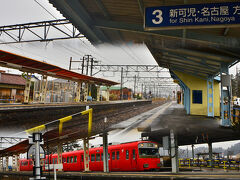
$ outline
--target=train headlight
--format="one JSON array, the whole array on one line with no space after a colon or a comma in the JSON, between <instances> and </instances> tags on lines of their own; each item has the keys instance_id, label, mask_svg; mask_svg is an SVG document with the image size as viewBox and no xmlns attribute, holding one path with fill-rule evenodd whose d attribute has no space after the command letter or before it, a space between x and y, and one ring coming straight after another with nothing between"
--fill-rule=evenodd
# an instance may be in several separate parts
<instances>
[{"instance_id":1,"label":"train headlight","mask_svg":"<svg viewBox=\"0 0 240 180\"><path fill-rule=\"evenodd\" d=\"M140 144L141 147L145 146L143 145L145 144Z\"/></svg>"},{"instance_id":2,"label":"train headlight","mask_svg":"<svg viewBox=\"0 0 240 180\"><path fill-rule=\"evenodd\" d=\"M159 147L157 146L159 145L155 144L155 148Z\"/></svg>"},{"instance_id":3,"label":"train headlight","mask_svg":"<svg viewBox=\"0 0 240 180\"><path fill-rule=\"evenodd\" d=\"M149 164L144 164L143 166L144 168L148 168L149 166Z\"/></svg>"}]
</instances>

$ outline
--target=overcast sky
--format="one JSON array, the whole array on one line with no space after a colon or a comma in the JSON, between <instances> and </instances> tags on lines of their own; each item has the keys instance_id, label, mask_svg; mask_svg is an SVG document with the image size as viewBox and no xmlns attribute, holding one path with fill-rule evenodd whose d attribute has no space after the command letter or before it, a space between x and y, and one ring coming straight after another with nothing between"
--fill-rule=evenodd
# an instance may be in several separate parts
<instances>
[{"instance_id":1,"label":"overcast sky","mask_svg":"<svg viewBox=\"0 0 240 180\"><path fill-rule=\"evenodd\" d=\"M68 69L70 56L75 60L79 60L83 55L88 54L92 55L103 64L157 64L150 53L144 45L140 45L124 44L118 47L110 45L103 45L97 48L93 47L85 38L82 39L60 40L49 42L51 43L42 42L26 43L6 45L0 45L1 49L9 51L29 57L39 60L45 61ZM46 0L9 0L7 1L3 1L0 7L0 11L1 17L5 17L0 19L0 26L7 25L41 21L48 20L52 20L65 18ZM2 35L0 39L2 41L10 39L6 35Z\"/></svg>"}]
</instances>

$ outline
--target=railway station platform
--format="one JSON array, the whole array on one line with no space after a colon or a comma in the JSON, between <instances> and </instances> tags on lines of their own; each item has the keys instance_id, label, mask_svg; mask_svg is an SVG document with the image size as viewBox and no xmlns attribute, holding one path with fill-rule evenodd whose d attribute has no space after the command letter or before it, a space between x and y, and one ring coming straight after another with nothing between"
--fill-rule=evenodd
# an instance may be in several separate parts
<instances>
[{"instance_id":1,"label":"railway station platform","mask_svg":"<svg viewBox=\"0 0 240 180\"><path fill-rule=\"evenodd\" d=\"M139 106L149 104L152 102L144 99L143 101L123 101L99 102L77 103L70 103L38 104L4 105L0 105L0 121L1 125L0 130L7 130L13 132L17 126L17 132L40 125L43 123L45 123L73 114L86 109L86 106L88 106L94 110L94 116L99 117L99 113L104 114L104 116L110 116L110 112L121 111L122 108L128 107Z\"/></svg>"},{"instance_id":2,"label":"railway station platform","mask_svg":"<svg viewBox=\"0 0 240 180\"><path fill-rule=\"evenodd\" d=\"M225 127L221 126L221 121L220 117L211 117L196 115L187 115L186 111L182 105L175 102L173 102L172 105L167 108L163 113L158 116L146 130L141 136L146 136L153 140L157 142L162 142L162 136L168 136L171 129L173 129L177 137L178 145L201 144L201 143L218 142L234 140L239 140L240 135L240 131L231 127Z\"/></svg>"},{"instance_id":3,"label":"railway station platform","mask_svg":"<svg viewBox=\"0 0 240 180\"><path fill-rule=\"evenodd\" d=\"M62 180L77 179L92 180L92 179L96 180L109 179L119 180L126 179L124 180L142 179L140 180L149 179L198 179L196 180L205 179L239 179L240 173L238 172L211 172L201 171L197 172L185 171L183 169L183 171L177 174L173 174L168 171L160 172L113 172L109 173L97 172L90 172L86 173L82 172L57 172L57 178ZM32 172L0 172L0 176L2 180L14 180L16 179L27 180L32 176ZM44 173L43 176L53 178L53 174L51 171L50 176L48 173Z\"/></svg>"}]
</instances>

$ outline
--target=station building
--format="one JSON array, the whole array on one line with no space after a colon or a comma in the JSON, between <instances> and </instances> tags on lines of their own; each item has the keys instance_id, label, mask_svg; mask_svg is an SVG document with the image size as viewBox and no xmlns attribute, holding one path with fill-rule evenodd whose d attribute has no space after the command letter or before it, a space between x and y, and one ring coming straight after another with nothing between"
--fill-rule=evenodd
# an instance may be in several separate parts
<instances>
[{"instance_id":1,"label":"station building","mask_svg":"<svg viewBox=\"0 0 240 180\"><path fill-rule=\"evenodd\" d=\"M10 102L14 101L18 102L22 102L24 97L24 93L25 85L26 81L25 80L21 75L5 73L5 71L0 71L0 102Z\"/></svg>"}]
</instances>

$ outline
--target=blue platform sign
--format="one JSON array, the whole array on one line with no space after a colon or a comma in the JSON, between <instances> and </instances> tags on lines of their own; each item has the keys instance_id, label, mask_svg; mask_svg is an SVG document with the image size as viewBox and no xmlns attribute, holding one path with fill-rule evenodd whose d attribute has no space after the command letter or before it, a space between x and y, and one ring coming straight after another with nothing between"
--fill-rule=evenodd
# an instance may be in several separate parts
<instances>
[{"instance_id":1,"label":"blue platform sign","mask_svg":"<svg viewBox=\"0 0 240 180\"><path fill-rule=\"evenodd\" d=\"M171 6L149 7L145 9L145 23L144 25L146 30L163 29L191 28L196 28L200 27L204 28L216 26L217 27L225 27L229 25L233 25L240 24L240 2L228 2L224 3L217 3L197 4L185 5Z\"/></svg>"}]
</instances>

